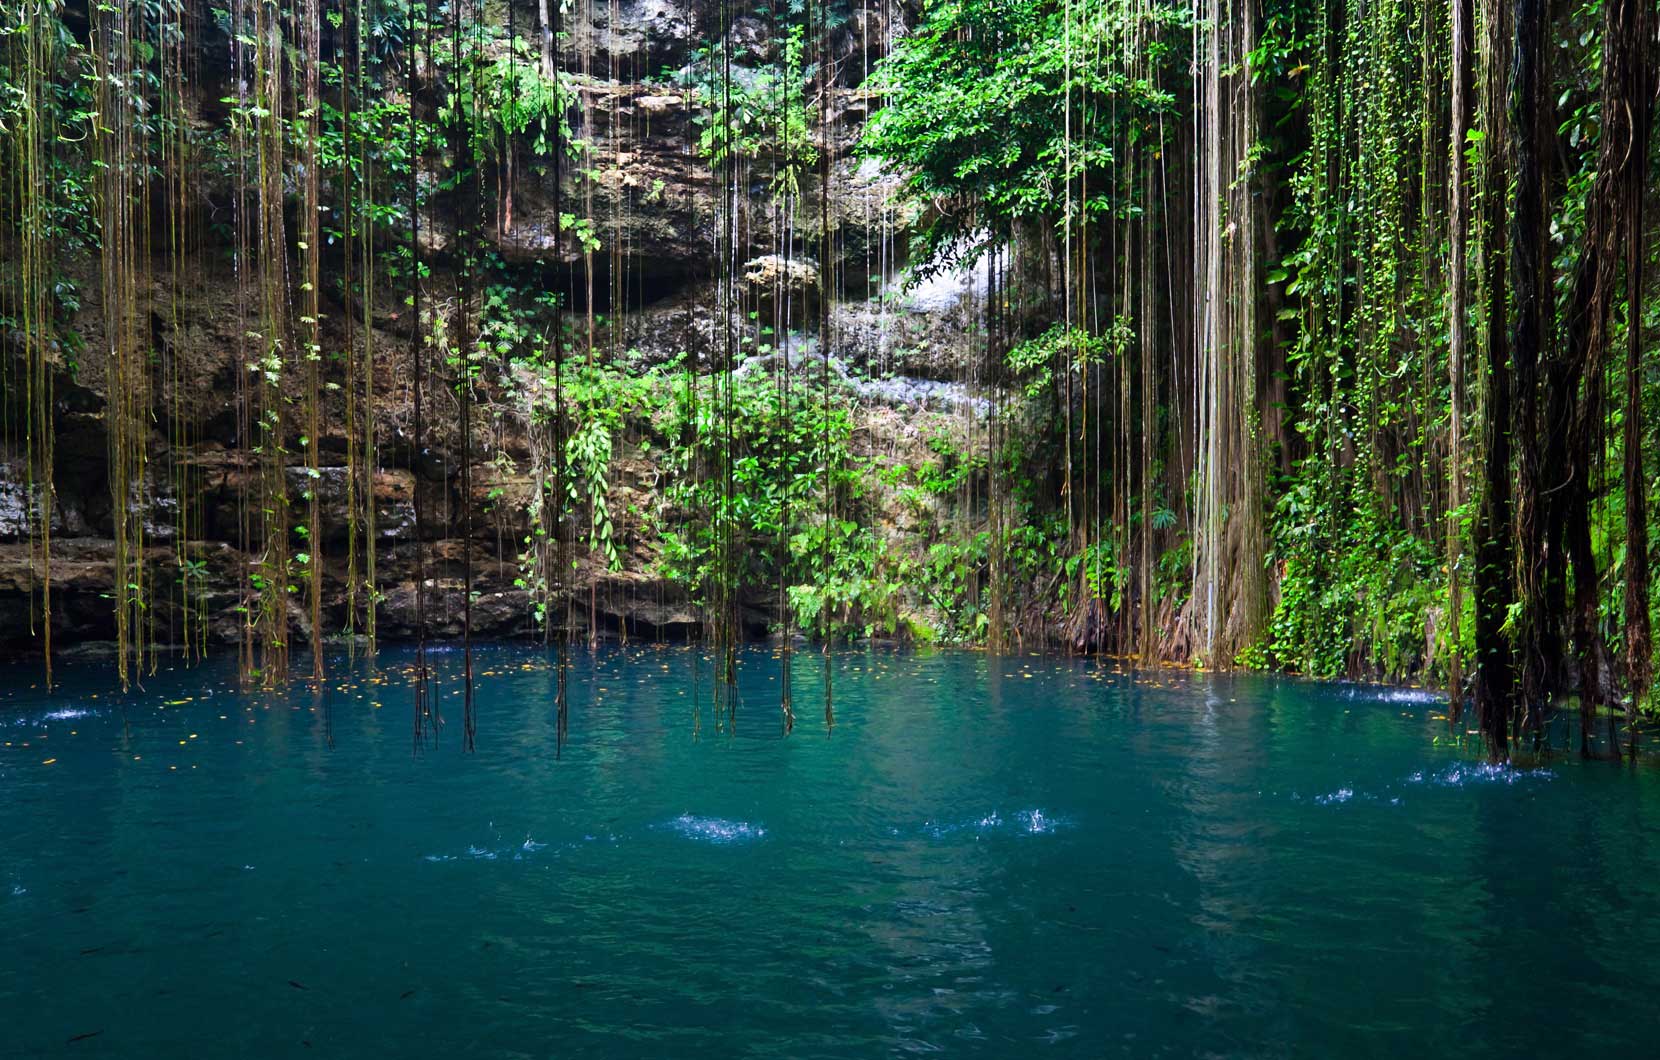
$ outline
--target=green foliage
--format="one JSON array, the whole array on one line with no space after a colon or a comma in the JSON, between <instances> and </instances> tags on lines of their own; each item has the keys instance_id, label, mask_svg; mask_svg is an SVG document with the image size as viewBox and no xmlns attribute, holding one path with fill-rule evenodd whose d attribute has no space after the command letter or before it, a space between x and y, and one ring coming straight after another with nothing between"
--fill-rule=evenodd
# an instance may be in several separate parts
<instances>
[{"instance_id":1,"label":"green foliage","mask_svg":"<svg viewBox=\"0 0 1660 1060\"><path fill-rule=\"evenodd\" d=\"M714 586L754 596L783 591L801 628L832 636L924 630L948 641L985 638L994 591L1048 623L1087 602L1126 618L1146 572L1160 614L1191 606L1196 522L1229 514L1195 504L1206 388L1238 387L1249 437L1275 472L1247 487L1266 510L1271 616L1242 662L1318 673L1435 674L1447 650L1471 647L1441 643L1450 573L1444 569L1448 517L1470 543L1475 502L1445 511L1450 455L1446 191L1449 150L1485 165L1492 130L1447 143L1446 7L1406 0L1331 5L1285 0L1255 6L1249 66L1230 66L1222 114L1200 98L1205 45L1223 31L1172 0L925 0L859 95L847 94L842 4L757 7L760 40L704 43L675 78L689 97L698 159L731 172L739 239L762 240L768 205L782 242L811 240L818 218L786 214L814 191L812 175L838 140L820 116L875 105L858 149L897 182L899 202L879 204L912 224L911 276L997 254L963 352L979 407L962 419L969 441L942 430L901 457L876 456L849 395L790 387L742 362L781 343L751 304L733 375L572 355L601 343L555 325L560 308L547 272L467 244L464 198L527 188L535 211L557 168L566 181L561 215L540 218L578 253L601 251L606 221L583 213L608 174L589 143L599 83L544 69L535 37L449 7L374 1L328 11L321 36L317 109L293 107L302 62L292 6L212 7L196 21L174 0L115 8L12 3L0 17L0 332L50 334L55 363L73 364L90 255L121 236L158 259L174 188L202 239L257 296L236 336L248 353L249 445L274 481L288 473L296 367L325 361L323 319L351 302L353 324L406 333L410 320L369 293L384 274L394 299L424 284L419 332L439 374L504 425L522 415L537 478L520 578L541 607L569 574L546 566L549 540L585 546L587 569L651 562L706 603ZM1585 258L1603 129L1598 2L1552 8L1549 260L1557 344L1573 325L1570 282ZM1254 232L1209 202L1232 273L1218 299L1252 320L1246 355L1204 364L1184 252L1200 241L1187 216L1202 192L1194 148L1248 98L1253 109L1220 181L1262 207ZM1609 445L1628 412L1615 396L1625 354L1616 342L1599 382L1581 384L1607 457L1590 472L1599 628L1615 639L1627 565L1623 486ZM300 187L317 174L332 306L294 316L297 240L247 256L256 231L305 212ZM267 607L286 607L287 573L322 568L322 527L287 525L288 490L268 487L259 529L304 549L251 575ZM670 184L648 171L616 214L616 269L648 250ZM84 16L130 16L131 76L111 77L93 50ZM1616 292L1614 330L1660 326L1653 290ZM111 186L154 231L101 232ZM51 249L51 276L20 278L20 233ZM119 179L112 180L100 99L124 116ZM133 379L148 379L162 355L146 320ZM1660 377L1643 376L1645 414L1660 411ZM164 286L148 261L125 293ZM425 242L410 248L417 175ZM173 48L195 87L163 75ZM1469 407L1490 397L1466 364ZM1479 332L1491 300L1476 297L1468 325ZM663 502L635 512L623 490ZM15 178L45 168L47 191ZM467 295L446 291L465 261ZM845 245L825 276L859 256ZM502 482L521 469L498 453ZM1221 5L1228 30L1244 9Z\"/></svg>"},{"instance_id":2,"label":"green foliage","mask_svg":"<svg viewBox=\"0 0 1660 1060\"><path fill-rule=\"evenodd\" d=\"M879 533L861 521L848 519L817 520L793 535L790 542L791 555L800 563L821 556L826 558L823 571L813 580L791 585L787 594L801 628L831 633L894 634L899 631L901 590L912 568L911 560L893 554Z\"/></svg>"},{"instance_id":3,"label":"green foliage","mask_svg":"<svg viewBox=\"0 0 1660 1060\"><path fill-rule=\"evenodd\" d=\"M688 68L689 86L705 108L697 116L699 155L712 167L719 168L730 160L770 158L775 162L768 189L779 202L799 198L801 176L816 164L819 156L810 125L807 92L818 72L817 65L806 60L803 25L791 23L782 32L783 51L779 63L755 69L729 66L713 44L700 50Z\"/></svg>"},{"instance_id":4,"label":"green foliage","mask_svg":"<svg viewBox=\"0 0 1660 1060\"><path fill-rule=\"evenodd\" d=\"M612 441L610 432L601 418L593 418L580 423L566 443L565 458L569 473L567 488L572 502L586 503L590 512L588 548L601 555L610 569L619 569L620 565L609 504L609 471L612 455Z\"/></svg>"},{"instance_id":5,"label":"green foliage","mask_svg":"<svg viewBox=\"0 0 1660 1060\"><path fill-rule=\"evenodd\" d=\"M988 532L981 531L964 537L948 537L931 545L922 564L918 588L923 598L941 616L940 639L976 642L983 640L987 631L988 619L979 590L989 564L991 539Z\"/></svg>"},{"instance_id":6,"label":"green foliage","mask_svg":"<svg viewBox=\"0 0 1660 1060\"><path fill-rule=\"evenodd\" d=\"M545 75L530 40L522 36L510 42L503 27L468 22L458 42L441 38L438 60L448 72L444 82L451 87L438 111L439 124L452 122L467 126L474 158L499 158L510 140L527 140L536 158L551 158L562 145L566 153L577 158L587 150L574 134L568 117L577 100L567 78ZM459 181L468 174L457 171L454 179Z\"/></svg>"},{"instance_id":7,"label":"green foliage","mask_svg":"<svg viewBox=\"0 0 1660 1060\"><path fill-rule=\"evenodd\" d=\"M1255 665L1271 665L1323 677L1362 674L1378 677L1423 673L1432 647L1426 636L1426 617L1445 595L1434 546L1401 528L1352 510L1345 515L1322 509L1311 487L1296 483L1281 498L1276 512L1274 549L1269 562L1280 564L1280 595L1261 654L1244 660Z\"/></svg>"},{"instance_id":8,"label":"green foliage","mask_svg":"<svg viewBox=\"0 0 1660 1060\"><path fill-rule=\"evenodd\" d=\"M1051 392L1056 366L1063 371L1082 371L1088 365L1101 363L1114 342L1122 346L1129 343L1128 326L1117 327L1110 335L1092 336L1084 329L1056 323L1038 336L1014 345L1006 356L1008 370L1014 382L1020 385L1029 400Z\"/></svg>"},{"instance_id":9,"label":"green foliage","mask_svg":"<svg viewBox=\"0 0 1660 1060\"><path fill-rule=\"evenodd\" d=\"M663 572L698 593L718 575L728 523L737 537L739 584L756 590L783 582L801 627L828 633L895 629L894 590L901 576L883 541L864 518L853 518L866 494L860 462L848 451L852 430L851 409L844 397L825 402L823 395L796 388L787 401L763 373L751 373L732 379L732 413L711 400L698 400L684 381L663 425L670 444L660 459L681 472L668 489L669 506L687 517L664 526ZM729 431L733 487L728 495L718 474L698 476L694 466L700 454L725 453ZM823 500L827 486L836 502L837 517L824 520Z\"/></svg>"},{"instance_id":10,"label":"green foliage","mask_svg":"<svg viewBox=\"0 0 1660 1060\"><path fill-rule=\"evenodd\" d=\"M887 104L873 115L862 136L862 150L899 167L904 198L925 209L915 263L925 268L970 261L1004 240L1015 223L1032 219L1058 227L1128 208L1109 175L1116 157L1129 150L1161 143L1175 123L1177 100L1154 72L1100 42L1127 40L1133 28L1147 34L1146 62L1173 75L1186 61L1177 44L1188 30L1189 7L1171 3L1132 5L1099 1L1062 5L1040 0L928 0L920 26L896 43L873 77ZM1072 117L1088 110L1096 117L1086 132Z\"/></svg>"}]
</instances>

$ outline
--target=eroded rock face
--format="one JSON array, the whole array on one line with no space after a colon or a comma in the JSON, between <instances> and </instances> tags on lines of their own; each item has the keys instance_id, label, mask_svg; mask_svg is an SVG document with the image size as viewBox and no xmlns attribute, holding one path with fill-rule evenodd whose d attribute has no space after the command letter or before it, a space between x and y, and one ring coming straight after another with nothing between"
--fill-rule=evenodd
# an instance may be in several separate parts
<instances>
[{"instance_id":1,"label":"eroded rock face","mask_svg":"<svg viewBox=\"0 0 1660 1060\"><path fill-rule=\"evenodd\" d=\"M0 540L24 538L30 534L33 517L32 508L33 502L23 476L17 468L8 466L0 476Z\"/></svg>"},{"instance_id":2,"label":"eroded rock face","mask_svg":"<svg viewBox=\"0 0 1660 1060\"><path fill-rule=\"evenodd\" d=\"M694 48L707 32L706 24L714 5L698 0L598 0L592 4L592 22L578 19L567 50L567 57L579 63L585 51L592 61L599 59L595 72L612 79L633 79L658 78L689 63Z\"/></svg>"},{"instance_id":3,"label":"eroded rock face","mask_svg":"<svg viewBox=\"0 0 1660 1060\"><path fill-rule=\"evenodd\" d=\"M572 165L557 169L521 143L506 200L488 202L486 233L517 282L560 292L573 318L593 309L595 350L651 365L689 354L690 363L714 367L724 335L714 262L721 183L695 147L699 131L688 74L719 25L712 0L595 0L567 14L563 69L576 73L575 128L591 146L592 186L584 190ZM820 232L818 207L785 218L761 175L739 193L744 318L769 316L780 291L791 297L792 370L822 364L819 299L829 299L835 369L861 400L895 410L965 401L962 336L974 313L973 277L948 290L896 295L906 220L883 208L895 177L855 157L854 145L872 104L859 85L904 16L903 4L856 10L834 33L837 80L828 97L830 182L823 189L817 169L801 174L800 202L823 203L831 232ZM473 629L480 636L531 636L533 605L520 570L538 485L531 471L531 427L507 382L479 399L502 414L474 431L470 494L463 489L453 393L442 378L432 384L421 438L414 437L408 353L414 322L401 288L382 284L368 315L374 349L376 468L372 481L382 637L413 635L418 539L428 628L436 636L460 634L466 560L474 574ZM146 567L157 640L178 639L187 606L198 609L217 640L241 637L246 570L254 560L244 513L260 503L260 473L245 401L251 325L224 247L209 231L180 271L158 257L147 296L154 305L153 432L145 500ZM61 262L86 297L68 326L83 340L80 363L56 373L56 497L50 555L53 635L58 646L112 637L113 556L103 319L95 259ZM622 551L620 572L600 570L583 554L571 576L583 589L556 621L610 635L679 639L700 628L700 611L661 573L653 514L666 503L651 459L619 449L612 471L612 513ZM315 477L304 469L297 417L289 422L286 481L292 524L308 520L307 488L319 497L318 523L290 545L321 557L325 620L331 630L344 626L347 603L348 447L344 391L326 388L320 408L322 465ZM20 460L0 452L0 651L30 650L42 625L44 558L30 536L29 494ZM430 173L423 192L422 252L433 294L455 290L455 211ZM339 262L325 253L324 349L344 350L348 317L361 343L364 306L339 302ZM741 15L731 28L733 61L749 71L774 58L779 43L760 20ZM742 602L743 623L754 634L777 620L777 593ZM222 56L204 59L201 120L224 120L214 82ZM589 208L599 247L587 255L560 215ZM513 11L521 34L535 33L537 5L518 2ZM199 573L188 602L180 587L179 549ZM878 429L912 430L903 414L874 416ZM885 523L919 525L928 515L896 510ZM302 593L291 599L293 629L306 628ZM188 513L185 541L176 541L181 488ZM298 372L282 384L296 409L301 396ZM205 187L203 198L223 203L225 189ZM762 155L748 169L764 175L771 163ZM817 256L828 245L835 255L822 271ZM819 289L825 274L836 276L837 290Z\"/></svg>"},{"instance_id":4,"label":"eroded rock face","mask_svg":"<svg viewBox=\"0 0 1660 1060\"><path fill-rule=\"evenodd\" d=\"M898 375L936 381L971 381L975 374L978 347L970 339L985 308L986 276L983 264L977 268L950 270L926 277L896 276L881 286L878 297L863 301L844 300L834 305L832 327L839 349L849 362L871 376Z\"/></svg>"}]
</instances>

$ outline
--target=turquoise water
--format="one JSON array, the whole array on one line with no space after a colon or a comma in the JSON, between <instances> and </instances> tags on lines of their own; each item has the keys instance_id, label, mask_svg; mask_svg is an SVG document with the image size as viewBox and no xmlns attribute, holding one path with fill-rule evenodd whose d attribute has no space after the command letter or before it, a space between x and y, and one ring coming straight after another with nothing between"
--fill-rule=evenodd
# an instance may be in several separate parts
<instances>
[{"instance_id":1,"label":"turquoise water","mask_svg":"<svg viewBox=\"0 0 1660 1060\"><path fill-rule=\"evenodd\" d=\"M1440 706L1418 694L1263 678L1117 674L1091 661L848 652L835 658L835 729L825 733L817 657L797 657L797 731L779 736L775 659L746 653L736 733L717 733L708 703L694 731L693 655L674 648L575 654L569 743L555 760L551 665L540 651L494 646L479 651L478 751L462 752L456 653L438 653L448 724L435 747L413 754L405 652L382 652L378 669L337 657L330 694L240 695L227 665L159 673L142 694L112 695L107 662L63 664L65 684L49 698L31 689L32 667L0 674L0 1056L447 1057L1342 1056L1653 1055L1660 1030L1660 776L1650 769L1561 759L1535 771L1495 770L1435 741Z\"/></svg>"}]
</instances>

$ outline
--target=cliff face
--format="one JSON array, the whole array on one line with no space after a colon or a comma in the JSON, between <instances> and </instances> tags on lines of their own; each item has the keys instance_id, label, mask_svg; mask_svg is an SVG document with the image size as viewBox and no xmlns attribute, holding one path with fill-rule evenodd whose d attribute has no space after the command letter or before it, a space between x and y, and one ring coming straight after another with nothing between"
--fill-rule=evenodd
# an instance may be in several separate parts
<instances>
[{"instance_id":1,"label":"cliff face","mask_svg":"<svg viewBox=\"0 0 1660 1060\"><path fill-rule=\"evenodd\" d=\"M574 317L592 318L595 355L647 366L684 355L712 365L722 331L714 264L717 181L695 149L698 130L683 76L699 45L715 38L714 6L706 0L622 0L585 6L569 30L561 66L576 74L573 132L591 145L589 186L540 164L493 175L485 237L515 284L561 293ZM784 223L761 176L751 181L738 226L749 304L767 313L767 290L793 289L805 307L827 297L832 340L826 345L809 319L784 370L817 380L833 367L838 388L861 408L853 450L919 465L929 458L929 438L972 428L976 406L962 385L974 278L961 276L901 295L893 284L904 238L883 206L890 179L851 151L872 105L861 82L896 27L868 9L852 14L836 32L834 85L825 103L830 178L825 210L831 230L833 290L817 291L819 232ZM186 578L212 639L238 638L249 541L245 519L257 470L238 431L239 345L249 320L226 232L230 193L204 174L197 198L200 237L181 261L152 246L146 290L153 356L150 461L142 499L152 638L165 645L182 637ZM465 459L471 463L472 494L465 496L453 391L433 385L423 437L414 438L406 287L383 281L369 310L375 343L377 469L374 475L380 636L414 633L415 497L422 500L429 633L442 636L461 632L463 558L473 560L476 635L529 634L533 608L518 569L532 495L530 417L501 391L480 394L485 421ZM113 554L104 326L96 260L61 263L82 284L83 306L63 327L82 339L78 357L60 350L55 380L56 494L49 552L55 645L112 639ZM661 568L665 476L650 454L659 427L626 422L610 466L607 502L619 548L619 570L606 570L578 548L572 623L639 636L681 636L700 625L700 613ZM347 540L345 398L332 388L323 397L320 478L305 474L302 446L291 445L290 503L300 511L302 490L314 483L323 514L307 547L320 554L325 575L324 625L331 633L344 625ZM0 449L0 650L29 650L37 641L44 556L29 535L25 473L17 453ZM460 214L435 185L421 221L429 293L456 290L455 220ZM945 509L877 486L870 494L880 532L924 549ZM205 45L196 114L204 134L223 121L224 71ZM777 47L757 20L740 16L731 29L736 63L762 64ZM346 319L363 320L363 306L324 283L325 341L343 349ZM592 216L599 249L584 259L560 230L560 212ZM743 604L745 626L757 635L778 617L778 592L757 589ZM532 32L537 10L530 4L512 12L520 33ZM291 616L297 632L307 625L296 593ZM0 355L17 360L21 342L12 335ZM175 541L182 503L187 544ZM340 263L325 257L325 269L337 282ZM801 195L820 195L811 173Z\"/></svg>"}]
</instances>

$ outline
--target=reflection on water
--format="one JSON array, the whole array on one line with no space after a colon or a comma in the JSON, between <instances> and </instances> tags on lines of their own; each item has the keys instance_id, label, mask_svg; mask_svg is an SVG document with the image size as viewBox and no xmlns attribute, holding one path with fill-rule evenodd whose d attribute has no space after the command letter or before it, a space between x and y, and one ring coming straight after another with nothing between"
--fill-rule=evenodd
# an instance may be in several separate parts
<instances>
[{"instance_id":1,"label":"reflection on water","mask_svg":"<svg viewBox=\"0 0 1660 1060\"><path fill-rule=\"evenodd\" d=\"M96 664L46 699L19 669L0 697L0 1055L666 1056L1101 1055L1646 1055L1660 1026L1652 1012L1660 850L1652 825L1660 792L1653 769L1559 758L1525 768L1488 766L1436 741L1447 725L1430 694L1273 679L1118 673L1091 660L847 652L834 656L835 730L805 711L787 738L776 723L781 667L763 650L742 658L736 731L693 730L696 701L710 694L709 663L683 647L574 654L569 739L558 759L555 661L542 651L495 646L478 650L478 752L462 752L459 726L417 755L410 752L410 656L331 660L327 691L242 694L226 666L157 674L143 694L116 695ZM822 687L824 657L802 651L793 660L797 704ZM438 693L459 698L458 655L434 652Z\"/></svg>"}]
</instances>

